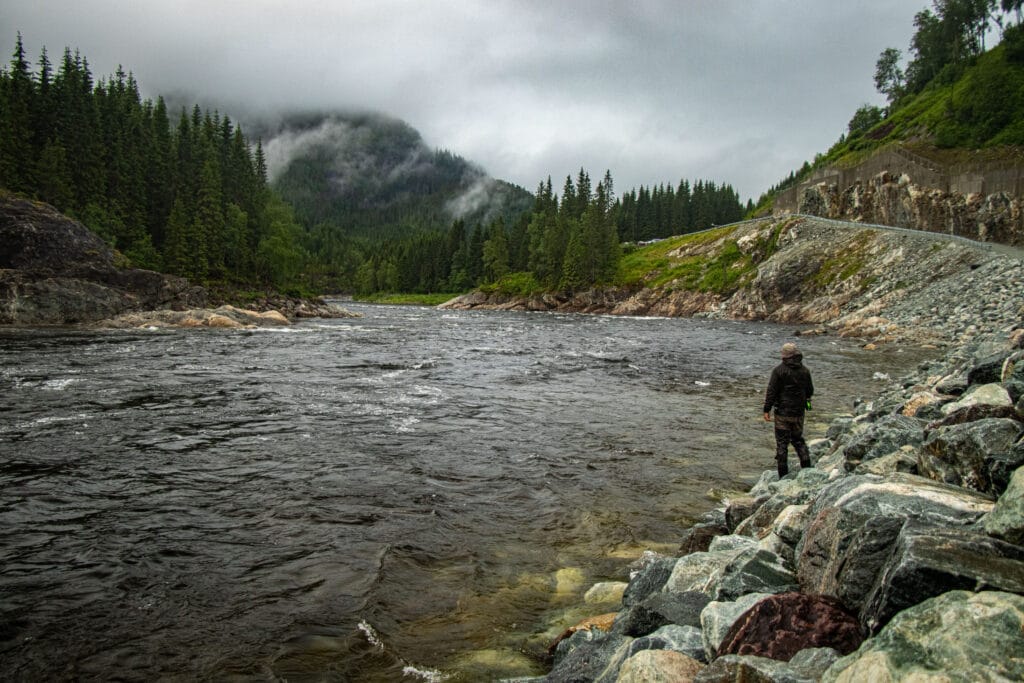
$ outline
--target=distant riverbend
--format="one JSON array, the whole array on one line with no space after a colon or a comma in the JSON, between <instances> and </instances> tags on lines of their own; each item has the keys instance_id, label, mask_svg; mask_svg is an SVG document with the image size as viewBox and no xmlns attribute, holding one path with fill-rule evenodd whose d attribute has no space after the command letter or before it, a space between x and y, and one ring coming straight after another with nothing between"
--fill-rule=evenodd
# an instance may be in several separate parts
<instances>
[{"instance_id":1,"label":"distant riverbend","mask_svg":"<svg viewBox=\"0 0 1024 683\"><path fill-rule=\"evenodd\" d=\"M346 304L364 318L305 320L281 329L0 329L0 586L3 623L0 671L6 680L298 678L381 681L448 674L450 680L474 680L544 671L522 644L578 602L595 581L624 578L626 565L646 549L675 549L681 529L727 492L748 488L772 462L770 428L759 420L763 384L791 327L723 321L450 310ZM823 335L799 340L819 391L809 430L820 432L857 397L875 394L926 354L892 344L870 353L851 341Z\"/></svg>"}]
</instances>

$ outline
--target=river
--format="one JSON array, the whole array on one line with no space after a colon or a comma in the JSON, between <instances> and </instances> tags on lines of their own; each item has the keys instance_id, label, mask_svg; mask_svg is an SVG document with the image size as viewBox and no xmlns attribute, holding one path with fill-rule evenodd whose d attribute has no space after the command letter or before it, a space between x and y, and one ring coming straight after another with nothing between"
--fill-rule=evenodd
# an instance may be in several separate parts
<instances>
[{"instance_id":1,"label":"river","mask_svg":"<svg viewBox=\"0 0 1024 683\"><path fill-rule=\"evenodd\" d=\"M553 629L580 609L582 593L595 581L624 580L628 564L646 549L672 552L683 527L731 491L745 489L773 464L771 428L760 419L764 386L782 342L792 340L793 328L740 322L500 312L459 312L345 303L363 318L306 321L288 328L251 330L100 330L73 328L0 330L0 668L4 680L114 680L465 681L544 672L537 658ZM858 396L870 397L926 356L910 349L861 350L853 341L824 336L799 340L818 390L807 431L817 435Z\"/></svg>"}]
</instances>

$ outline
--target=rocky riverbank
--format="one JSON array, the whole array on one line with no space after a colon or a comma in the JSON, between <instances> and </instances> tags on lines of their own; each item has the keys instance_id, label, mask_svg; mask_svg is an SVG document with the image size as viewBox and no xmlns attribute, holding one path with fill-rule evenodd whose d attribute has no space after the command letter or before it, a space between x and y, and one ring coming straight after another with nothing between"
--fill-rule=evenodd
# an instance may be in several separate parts
<instances>
[{"instance_id":1,"label":"rocky riverbank","mask_svg":"<svg viewBox=\"0 0 1024 683\"><path fill-rule=\"evenodd\" d=\"M801 216L749 222L679 239L678 245L664 255L663 264L636 286L520 297L473 292L442 305L454 309L494 309L579 312L623 315L698 316L812 325L832 333L858 337L877 343L898 341L946 346L966 342L987 329L1000 329L1021 321L1024 296L1024 262L981 243L944 239L931 234L870 228ZM684 277L694 272L706 274L715 267L730 270L727 287L692 285ZM664 273L677 267L683 274L666 280Z\"/></svg>"},{"instance_id":2,"label":"rocky riverbank","mask_svg":"<svg viewBox=\"0 0 1024 683\"><path fill-rule=\"evenodd\" d=\"M0 193L0 324L36 325L89 324L122 327L178 326L185 327L226 327L288 324L291 320L313 317L346 317L354 314L322 300L270 295L256 299L243 309L228 305L209 309L212 300L225 305L224 296L190 284L186 279L146 270L119 267L115 253L97 236L80 223L65 216L48 205Z\"/></svg>"},{"instance_id":3,"label":"rocky riverbank","mask_svg":"<svg viewBox=\"0 0 1024 683\"><path fill-rule=\"evenodd\" d=\"M924 364L874 399L858 403L853 413L831 423L826 437L811 444L814 466L779 479L774 470L766 471L746 496L730 501L684 532L677 556L648 553L633 566L616 612L579 624L554 646L551 674L518 682L617 681L773 681L1024 680L1024 400L1024 330L1011 325L952 348L942 360Z\"/></svg>"}]
</instances>

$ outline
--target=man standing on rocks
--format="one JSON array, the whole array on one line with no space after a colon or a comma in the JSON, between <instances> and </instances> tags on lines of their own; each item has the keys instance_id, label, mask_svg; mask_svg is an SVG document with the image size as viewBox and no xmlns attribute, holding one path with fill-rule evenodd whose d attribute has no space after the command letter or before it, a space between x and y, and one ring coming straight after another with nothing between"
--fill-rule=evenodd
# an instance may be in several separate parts
<instances>
[{"instance_id":1,"label":"man standing on rocks","mask_svg":"<svg viewBox=\"0 0 1024 683\"><path fill-rule=\"evenodd\" d=\"M772 410L774 410L777 467L780 479L788 474L788 447L790 443L794 446L802 468L811 466L809 451L803 433L805 411L810 405L810 401L813 394L813 385L810 372L802 363L802 354L794 343L787 343L782 346L781 352L782 362L774 368L771 374L764 402L764 421L772 421Z\"/></svg>"}]
</instances>

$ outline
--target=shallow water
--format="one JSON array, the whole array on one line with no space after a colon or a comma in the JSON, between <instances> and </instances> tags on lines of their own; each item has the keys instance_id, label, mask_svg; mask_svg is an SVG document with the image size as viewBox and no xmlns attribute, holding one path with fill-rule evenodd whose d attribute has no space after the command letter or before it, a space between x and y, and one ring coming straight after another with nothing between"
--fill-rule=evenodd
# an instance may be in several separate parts
<instances>
[{"instance_id":1,"label":"shallow water","mask_svg":"<svg viewBox=\"0 0 1024 683\"><path fill-rule=\"evenodd\" d=\"M457 312L354 304L365 318L310 321L282 330L0 330L0 674L9 679L122 679L473 680L543 672L537 657L557 622L575 617L584 591L596 580L623 580L628 563L646 549L673 550L682 526L715 504L715 495L746 488L773 463L771 429L759 419L764 383L791 328L746 323L499 312ZM820 337L800 340L819 392L807 431L820 434L833 414L845 411L856 396L871 396L923 357L910 349L868 353L846 340Z\"/></svg>"}]
</instances>

